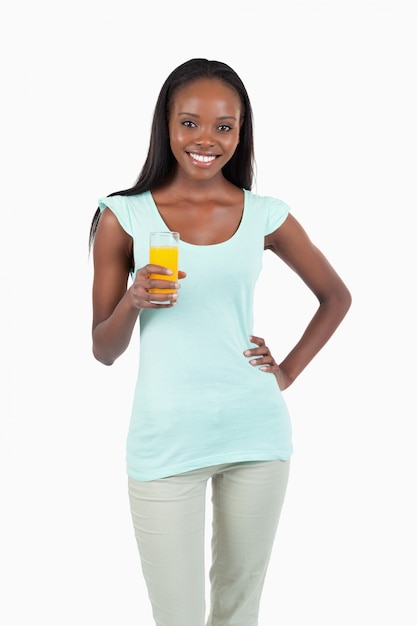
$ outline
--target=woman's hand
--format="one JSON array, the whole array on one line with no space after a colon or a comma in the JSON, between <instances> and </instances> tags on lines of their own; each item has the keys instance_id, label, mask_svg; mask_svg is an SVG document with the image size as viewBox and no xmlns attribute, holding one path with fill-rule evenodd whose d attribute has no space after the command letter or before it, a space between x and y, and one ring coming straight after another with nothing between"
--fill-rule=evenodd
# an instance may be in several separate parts
<instances>
[{"instance_id":1,"label":"woman's hand","mask_svg":"<svg viewBox=\"0 0 417 626\"><path fill-rule=\"evenodd\" d=\"M138 309L149 308L170 308L176 305L178 296L176 292L180 287L180 283L170 280L171 271L167 268L153 264L148 264L136 271L135 279L128 291L133 306ZM167 293L152 293L151 289L175 290L175 292ZM151 274L157 274L167 275L167 279L160 279L150 278ZM179 271L178 277L183 279L186 275L185 272Z\"/></svg>"},{"instance_id":2,"label":"woman's hand","mask_svg":"<svg viewBox=\"0 0 417 626\"><path fill-rule=\"evenodd\" d=\"M280 389L283 390L290 386L292 381L285 374L278 365L272 355L269 349L265 344L264 339L256 336L250 336L249 338L251 342L257 344L258 347L245 350L244 355L250 358L249 364L253 366L258 366L260 370L266 372L274 374Z\"/></svg>"}]
</instances>

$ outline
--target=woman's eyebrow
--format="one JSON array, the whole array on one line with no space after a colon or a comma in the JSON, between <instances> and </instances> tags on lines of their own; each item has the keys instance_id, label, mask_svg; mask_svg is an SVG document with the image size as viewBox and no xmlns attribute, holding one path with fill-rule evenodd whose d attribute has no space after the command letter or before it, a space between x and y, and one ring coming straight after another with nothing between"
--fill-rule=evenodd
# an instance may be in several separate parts
<instances>
[{"instance_id":1,"label":"woman's eyebrow","mask_svg":"<svg viewBox=\"0 0 417 626\"><path fill-rule=\"evenodd\" d=\"M191 117L200 118L200 115L194 113L183 111L184 112L179 112L178 115L186 115ZM238 119L234 116L230 115L226 115L224 116L220 116L215 119L220 120L231 119L235 120Z\"/></svg>"}]
</instances>

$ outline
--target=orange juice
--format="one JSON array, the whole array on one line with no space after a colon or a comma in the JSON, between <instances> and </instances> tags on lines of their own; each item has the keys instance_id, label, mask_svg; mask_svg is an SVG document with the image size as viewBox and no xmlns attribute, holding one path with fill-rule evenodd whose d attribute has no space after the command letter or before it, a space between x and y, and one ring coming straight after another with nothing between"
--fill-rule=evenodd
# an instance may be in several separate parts
<instances>
[{"instance_id":1,"label":"orange juice","mask_svg":"<svg viewBox=\"0 0 417 626\"><path fill-rule=\"evenodd\" d=\"M154 246L150 245L150 263L160 265L168 268L173 271L173 275L155 274L151 274L150 277L165 280L177 282L178 280L178 246ZM154 288L149 290L152 293L175 293L176 289L168 289Z\"/></svg>"}]
</instances>

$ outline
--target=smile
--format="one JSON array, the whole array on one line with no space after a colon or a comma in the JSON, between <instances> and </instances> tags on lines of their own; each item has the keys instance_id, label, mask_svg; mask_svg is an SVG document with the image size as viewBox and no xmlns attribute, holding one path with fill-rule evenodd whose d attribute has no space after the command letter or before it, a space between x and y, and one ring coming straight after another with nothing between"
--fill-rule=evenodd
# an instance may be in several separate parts
<instances>
[{"instance_id":1,"label":"smile","mask_svg":"<svg viewBox=\"0 0 417 626\"><path fill-rule=\"evenodd\" d=\"M213 161L217 158L215 155L202 155L194 153L189 153L190 157L194 160L203 163L209 163Z\"/></svg>"}]
</instances>

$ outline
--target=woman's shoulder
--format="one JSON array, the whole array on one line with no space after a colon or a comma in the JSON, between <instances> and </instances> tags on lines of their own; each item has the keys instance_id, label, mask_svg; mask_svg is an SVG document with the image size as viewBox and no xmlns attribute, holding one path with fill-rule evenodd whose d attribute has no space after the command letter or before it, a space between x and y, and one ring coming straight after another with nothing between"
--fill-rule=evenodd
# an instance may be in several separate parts
<instances>
[{"instance_id":1,"label":"woman's shoulder","mask_svg":"<svg viewBox=\"0 0 417 626\"><path fill-rule=\"evenodd\" d=\"M149 192L144 192L139 194L127 195L120 193L111 194L107 196L99 198L98 202L98 206L101 212L108 208L117 218L117 219L125 231L132 237L133 233L132 216L137 213L140 208L149 201Z\"/></svg>"},{"instance_id":2,"label":"woman's shoulder","mask_svg":"<svg viewBox=\"0 0 417 626\"><path fill-rule=\"evenodd\" d=\"M288 205L285 201L280 198L276 196L266 194L262 194L251 190L244 189L244 192L247 199L254 204L266 206L273 205L277 206L278 205L284 206L284 205L288 207Z\"/></svg>"},{"instance_id":3,"label":"woman's shoulder","mask_svg":"<svg viewBox=\"0 0 417 626\"><path fill-rule=\"evenodd\" d=\"M279 198L274 196L261 194L256 192L245 190L245 203L246 209L255 217L259 218L261 215L265 225L264 229L265 235L275 230L284 222L291 210L289 205L286 202Z\"/></svg>"},{"instance_id":4,"label":"woman's shoulder","mask_svg":"<svg viewBox=\"0 0 417 626\"><path fill-rule=\"evenodd\" d=\"M149 191L145 191L140 193L136 193L130 194L122 191L120 192L115 192L103 197L99 198L98 202L100 207L106 207L111 208L111 206L125 207L134 206L143 202L149 197L150 193Z\"/></svg>"}]
</instances>

